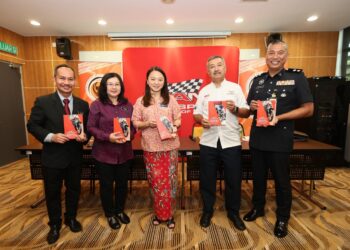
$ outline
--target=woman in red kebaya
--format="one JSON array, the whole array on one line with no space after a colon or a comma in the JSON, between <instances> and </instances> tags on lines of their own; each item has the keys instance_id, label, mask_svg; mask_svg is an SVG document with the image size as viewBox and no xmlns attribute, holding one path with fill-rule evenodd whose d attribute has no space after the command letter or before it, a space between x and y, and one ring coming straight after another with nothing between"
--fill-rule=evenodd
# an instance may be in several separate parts
<instances>
[{"instance_id":1,"label":"woman in red kebaya","mask_svg":"<svg viewBox=\"0 0 350 250\"><path fill-rule=\"evenodd\" d=\"M147 72L146 78L145 95L139 98L135 103L132 118L133 125L142 132L141 144L144 151L144 159L149 183L151 187L151 192L153 199L153 203L155 215L152 221L153 225L158 225L164 220L168 228L175 229L174 212L176 205L175 199L176 195L177 181L178 149L180 145L179 140L177 136L164 140L161 139L157 125L157 121L162 117L168 117L172 122L173 130L177 131L181 124L181 115L179 106L174 97L169 95L166 76L163 70L158 67L152 67Z\"/></svg>"}]
</instances>

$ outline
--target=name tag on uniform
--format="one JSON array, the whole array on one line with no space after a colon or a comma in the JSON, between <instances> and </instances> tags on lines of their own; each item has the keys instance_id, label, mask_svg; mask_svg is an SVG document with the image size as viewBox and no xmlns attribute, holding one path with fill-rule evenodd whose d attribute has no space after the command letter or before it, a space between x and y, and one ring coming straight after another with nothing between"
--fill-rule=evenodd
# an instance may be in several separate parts
<instances>
[{"instance_id":1,"label":"name tag on uniform","mask_svg":"<svg viewBox=\"0 0 350 250\"><path fill-rule=\"evenodd\" d=\"M284 80L282 81L278 81L276 82L276 86L286 86L295 85L295 80Z\"/></svg>"}]
</instances>

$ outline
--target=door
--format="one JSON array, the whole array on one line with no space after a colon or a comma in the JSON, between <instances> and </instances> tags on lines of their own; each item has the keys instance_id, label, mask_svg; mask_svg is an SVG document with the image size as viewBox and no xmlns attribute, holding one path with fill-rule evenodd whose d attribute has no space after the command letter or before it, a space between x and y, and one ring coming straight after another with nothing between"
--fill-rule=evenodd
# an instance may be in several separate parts
<instances>
[{"instance_id":1,"label":"door","mask_svg":"<svg viewBox=\"0 0 350 250\"><path fill-rule=\"evenodd\" d=\"M20 70L19 66L3 62L0 62L0 88L1 90L0 99L0 166L2 166L25 157L15 150L15 148L26 144L25 113L24 112Z\"/></svg>"}]
</instances>

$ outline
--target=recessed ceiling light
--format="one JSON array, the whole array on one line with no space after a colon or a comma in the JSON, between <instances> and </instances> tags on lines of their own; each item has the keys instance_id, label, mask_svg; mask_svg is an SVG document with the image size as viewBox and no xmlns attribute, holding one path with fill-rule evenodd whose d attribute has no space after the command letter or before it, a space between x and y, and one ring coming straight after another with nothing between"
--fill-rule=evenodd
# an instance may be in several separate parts
<instances>
[{"instance_id":1,"label":"recessed ceiling light","mask_svg":"<svg viewBox=\"0 0 350 250\"><path fill-rule=\"evenodd\" d=\"M40 26L41 25L40 22L39 22L35 20L30 20L30 24L34 26Z\"/></svg>"},{"instance_id":2,"label":"recessed ceiling light","mask_svg":"<svg viewBox=\"0 0 350 250\"><path fill-rule=\"evenodd\" d=\"M167 25L168 23L169 25L174 24L174 20L172 18L168 18L166 21Z\"/></svg>"},{"instance_id":3,"label":"recessed ceiling light","mask_svg":"<svg viewBox=\"0 0 350 250\"><path fill-rule=\"evenodd\" d=\"M239 24L237 23L241 23L245 20L241 17L239 17L235 19L235 23Z\"/></svg>"},{"instance_id":4,"label":"recessed ceiling light","mask_svg":"<svg viewBox=\"0 0 350 250\"><path fill-rule=\"evenodd\" d=\"M160 1L166 4L171 4L175 2L175 0L162 0Z\"/></svg>"},{"instance_id":5,"label":"recessed ceiling light","mask_svg":"<svg viewBox=\"0 0 350 250\"><path fill-rule=\"evenodd\" d=\"M102 19L98 21L98 24L102 26L104 26L108 23L104 20Z\"/></svg>"},{"instance_id":6,"label":"recessed ceiling light","mask_svg":"<svg viewBox=\"0 0 350 250\"><path fill-rule=\"evenodd\" d=\"M308 23L309 22L312 22L317 20L318 18L318 16L317 15L313 15L307 18Z\"/></svg>"}]
</instances>

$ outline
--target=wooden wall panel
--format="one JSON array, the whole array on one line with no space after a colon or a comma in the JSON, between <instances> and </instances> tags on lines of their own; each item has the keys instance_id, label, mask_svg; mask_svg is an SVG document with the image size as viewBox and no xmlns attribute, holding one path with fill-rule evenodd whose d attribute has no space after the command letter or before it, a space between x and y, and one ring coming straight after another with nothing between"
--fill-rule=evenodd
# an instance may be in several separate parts
<instances>
[{"instance_id":1,"label":"wooden wall panel","mask_svg":"<svg viewBox=\"0 0 350 250\"><path fill-rule=\"evenodd\" d=\"M53 92L55 89L56 88L52 85L53 86L44 87L26 88L25 89L25 99L24 101L25 105L26 115L29 115L31 111L32 105L33 107L34 102L37 97L42 95L46 95Z\"/></svg>"},{"instance_id":2,"label":"wooden wall panel","mask_svg":"<svg viewBox=\"0 0 350 250\"><path fill-rule=\"evenodd\" d=\"M25 67L23 67L23 84L24 88L29 87L48 87L48 86L52 87L53 85L53 66L51 61L41 61L37 60L39 61L26 61Z\"/></svg>"},{"instance_id":3,"label":"wooden wall panel","mask_svg":"<svg viewBox=\"0 0 350 250\"><path fill-rule=\"evenodd\" d=\"M138 40L124 40L114 41L110 40L106 35L104 38L105 46L105 50L108 51L118 51L122 50L126 48L133 47L159 47L159 40L155 39L149 40L150 39Z\"/></svg>"},{"instance_id":4,"label":"wooden wall panel","mask_svg":"<svg viewBox=\"0 0 350 250\"><path fill-rule=\"evenodd\" d=\"M165 40L160 39L159 42L159 47L187 47L206 46L213 46L213 38L205 38L201 39L169 39Z\"/></svg>"},{"instance_id":5,"label":"wooden wall panel","mask_svg":"<svg viewBox=\"0 0 350 250\"><path fill-rule=\"evenodd\" d=\"M104 36L74 36L70 37L66 37L70 39L71 43L71 52L73 60L79 60L79 51L105 51L105 41ZM61 63L65 63L66 59L62 58L57 55L56 49L55 47L51 47L52 53L52 60L57 61ZM52 42L56 42L56 37L52 37Z\"/></svg>"},{"instance_id":6,"label":"wooden wall panel","mask_svg":"<svg viewBox=\"0 0 350 250\"><path fill-rule=\"evenodd\" d=\"M236 46L242 49L260 49L260 55L264 57L266 48L264 42L268 33L241 33L239 34L233 34L227 38L203 39L180 39L164 40L158 39L130 40L112 41L106 36L74 36L70 37L72 50L73 60L66 60L56 55L56 49L51 45L55 41L56 37L29 37L24 39L26 65L24 65L24 76L25 96L31 96L27 99L33 100L34 96L41 94L38 92L33 92L32 88L36 87L52 89L53 83L52 79L54 67L59 64L66 63L72 66L78 74L79 51L120 51L126 48L133 47L170 47L193 46ZM288 43L290 55L288 62L288 67L303 68L306 76L316 76L335 75L336 56L338 39L338 32L296 32L294 33L282 33L284 40ZM74 90L75 94L79 95L79 82ZM27 115L31 110L26 110Z\"/></svg>"},{"instance_id":7,"label":"wooden wall panel","mask_svg":"<svg viewBox=\"0 0 350 250\"><path fill-rule=\"evenodd\" d=\"M308 58L294 58L290 57L287 63L289 68L298 68L303 69L304 72L307 77L311 77L315 76L319 77L324 76L334 76L335 72L336 57L330 57Z\"/></svg>"},{"instance_id":8,"label":"wooden wall panel","mask_svg":"<svg viewBox=\"0 0 350 250\"><path fill-rule=\"evenodd\" d=\"M236 46L242 49L259 49L262 57L265 53L265 44L264 42L267 35L267 33L260 33L250 34L243 33L239 34L233 34L229 39L232 43L232 45Z\"/></svg>"},{"instance_id":9,"label":"wooden wall panel","mask_svg":"<svg viewBox=\"0 0 350 250\"><path fill-rule=\"evenodd\" d=\"M302 32L300 33L283 33L284 40L288 43L289 47L289 52L290 56L296 57L321 56L336 56L337 52L338 40L338 32Z\"/></svg>"},{"instance_id":10,"label":"wooden wall panel","mask_svg":"<svg viewBox=\"0 0 350 250\"><path fill-rule=\"evenodd\" d=\"M79 55L79 51L119 51L131 47L171 47L194 46L236 46L242 49L260 49L260 54L263 58L266 50L264 41L268 33L245 33L233 34L227 38L191 39L172 39L166 40L156 39L111 41L107 36L76 36L68 37L71 41L71 48L73 60L67 60L57 56L56 49L53 45L57 37L23 37L15 33L0 27L0 40L18 47L18 55L14 56L8 53L0 52L0 60L22 64L24 98L26 117L28 118L36 97L46 94L52 93L55 89L53 78L53 71L55 66L62 63L66 63L74 68L78 74ZM289 52L288 67L303 69L307 77L316 76L333 76L335 73L338 39L338 32L288 32L282 33L284 40L289 44ZM78 79L74 90L74 94L80 96L80 91ZM35 140L29 135L29 141L31 142Z\"/></svg>"},{"instance_id":11,"label":"wooden wall panel","mask_svg":"<svg viewBox=\"0 0 350 250\"><path fill-rule=\"evenodd\" d=\"M11 45L16 46L18 50L18 54L17 55L13 55L5 52L0 51L0 60L19 64L23 64L25 63L24 44L24 38L21 36L17 34L2 27L0 27L0 41L2 41Z\"/></svg>"},{"instance_id":12,"label":"wooden wall panel","mask_svg":"<svg viewBox=\"0 0 350 250\"><path fill-rule=\"evenodd\" d=\"M52 42L51 37L27 37L24 39L25 47L25 59L28 60L32 60L51 61L52 59L52 52L51 48L52 46Z\"/></svg>"}]
</instances>

